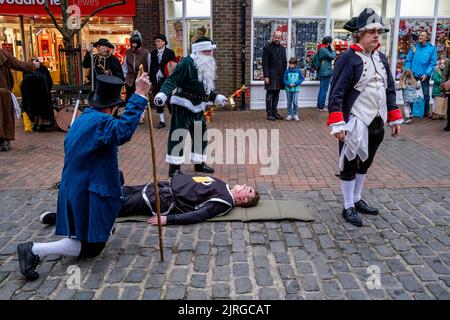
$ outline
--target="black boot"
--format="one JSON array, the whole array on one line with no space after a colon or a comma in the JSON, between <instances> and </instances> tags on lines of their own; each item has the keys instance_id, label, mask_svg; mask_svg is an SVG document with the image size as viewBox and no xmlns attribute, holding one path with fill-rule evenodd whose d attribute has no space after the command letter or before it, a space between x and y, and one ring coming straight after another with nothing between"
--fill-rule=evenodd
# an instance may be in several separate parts
<instances>
[{"instance_id":1,"label":"black boot","mask_svg":"<svg viewBox=\"0 0 450 320\"><path fill-rule=\"evenodd\" d=\"M361 218L359 216L356 211L354 207L351 207L347 209L343 209L342 215L347 222L351 223L351 224L359 227L363 225Z\"/></svg>"},{"instance_id":2,"label":"black boot","mask_svg":"<svg viewBox=\"0 0 450 320\"><path fill-rule=\"evenodd\" d=\"M215 171L214 169L208 166L204 163L200 163L202 164L195 164L194 167L195 171L198 172L210 173L214 173Z\"/></svg>"},{"instance_id":3,"label":"black boot","mask_svg":"<svg viewBox=\"0 0 450 320\"><path fill-rule=\"evenodd\" d=\"M170 164L169 167L169 177L173 177L174 174L176 174L176 172L181 173L180 169L180 165L176 165Z\"/></svg>"},{"instance_id":4,"label":"black boot","mask_svg":"<svg viewBox=\"0 0 450 320\"><path fill-rule=\"evenodd\" d=\"M1 146L1 151L9 151L10 149L10 140L5 140L7 139L3 140L3 142Z\"/></svg>"},{"instance_id":5,"label":"black boot","mask_svg":"<svg viewBox=\"0 0 450 320\"><path fill-rule=\"evenodd\" d=\"M39 278L39 274L35 270L38 265L40 261L39 256L33 253L32 250L33 242L28 242L17 245L17 249L19 262L20 271L25 278L30 281L33 281Z\"/></svg>"},{"instance_id":6,"label":"black boot","mask_svg":"<svg viewBox=\"0 0 450 320\"><path fill-rule=\"evenodd\" d=\"M379 214L379 210L377 208L371 207L363 200L362 199L356 202L355 203L355 208L357 212L365 214L373 215L377 215Z\"/></svg>"}]
</instances>

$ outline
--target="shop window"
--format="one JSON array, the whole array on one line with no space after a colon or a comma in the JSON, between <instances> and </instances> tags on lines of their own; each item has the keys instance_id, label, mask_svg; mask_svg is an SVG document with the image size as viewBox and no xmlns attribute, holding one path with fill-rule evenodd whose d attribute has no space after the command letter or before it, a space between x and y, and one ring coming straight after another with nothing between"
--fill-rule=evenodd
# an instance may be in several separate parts
<instances>
[{"instance_id":1,"label":"shop window","mask_svg":"<svg viewBox=\"0 0 450 320\"><path fill-rule=\"evenodd\" d=\"M328 0L318 0L314 1L306 0L292 0L292 16L326 16L327 12L327 6Z\"/></svg>"},{"instance_id":2,"label":"shop window","mask_svg":"<svg viewBox=\"0 0 450 320\"><path fill-rule=\"evenodd\" d=\"M349 20L351 16L351 2L348 0L332 0L332 18L337 20L342 19Z\"/></svg>"},{"instance_id":3,"label":"shop window","mask_svg":"<svg viewBox=\"0 0 450 320\"><path fill-rule=\"evenodd\" d=\"M252 4L253 8L253 16L287 16L289 13L289 0L253 0Z\"/></svg>"},{"instance_id":4,"label":"shop window","mask_svg":"<svg viewBox=\"0 0 450 320\"><path fill-rule=\"evenodd\" d=\"M374 10L379 15L382 11L382 0L353 0L352 2L352 6L353 16L357 16L358 15L366 8L370 8ZM391 1L389 2L394 2L395 4L395 1Z\"/></svg>"},{"instance_id":5,"label":"shop window","mask_svg":"<svg viewBox=\"0 0 450 320\"><path fill-rule=\"evenodd\" d=\"M410 49L413 46L417 43L419 33L423 31L427 31L431 33L432 29L433 21L432 19L401 19L399 25L398 50L396 69L395 75L397 80L400 79L401 73L402 72L405 60ZM394 22L391 26L392 30L394 27Z\"/></svg>"},{"instance_id":6,"label":"shop window","mask_svg":"<svg viewBox=\"0 0 450 320\"><path fill-rule=\"evenodd\" d=\"M210 24L209 20L203 19L201 19L197 20L188 20L188 47L190 52L191 44L196 42L199 37L205 36L210 38L211 36L211 31Z\"/></svg>"},{"instance_id":7,"label":"shop window","mask_svg":"<svg viewBox=\"0 0 450 320\"><path fill-rule=\"evenodd\" d=\"M172 50L174 50L175 54L177 57L181 57L184 55L183 50L183 22L180 20L176 21L169 21L167 22L168 28L168 41Z\"/></svg>"},{"instance_id":8,"label":"shop window","mask_svg":"<svg viewBox=\"0 0 450 320\"><path fill-rule=\"evenodd\" d=\"M436 37L435 42L436 47L438 56L438 60L446 59L450 58L450 19L439 19L437 23Z\"/></svg>"},{"instance_id":9,"label":"shop window","mask_svg":"<svg viewBox=\"0 0 450 320\"><path fill-rule=\"evenodd\" d=\"M439 5L438 15L441 16L450 16L450 1L446 0L440 0Z\"/></svg>"},{"instance_id":10,"label":"shop window","mask_svg":"<svg viewBox=\"0 0 450 320\"><path fill-rule=\"evenodd\" d=\"M209 0L186 0L186 17L209 17L209 16L211 12L211 1Z\"/></svg>"},{"instance_id":11,"label":"shop window","mask_svg":"<svg viewBox=\"0 0 450 320\"><path fill-rule=\"evenodd\" d=\"M424 1L422 0L410 0L406 1L403 1L400 10L400 17L415 17L434 16L434 8L435 0ZM441 3L447 1L449 0L441 0Z\"/></svg>"},{"instance_id":12,"label":"shop window","mask_svg":"<svg viewBox=\"0 0 450 320\"><path fill-rule=\"evenodd\" d=\"M282 40L281 42L284 47L287 47L288 29L288 19L254 19L254 23L253 66L253 80L263 80L262 58L263 48L271 41L273 33L276 31L282 31Z\"/></svg>"},{"instance_id":13,"label":"shop window","mask_svg":"<svg viewBox=\"0 0 450 320\"><path fill-rule=\"evenodd\" d=\"M299 60L299 65L306 80L317 80L316 72L311 68L311 59L317 50L317 45L323 40L325 29L326 19L292 19L292 31L291 52L291 56L295 56Z\"/></svg>"},{"instance_id":14,"label":"shop window","mask_svg":"<svg viewBox=\"0 0 450 320\"><path fill-rule=\"evenodd\" d=\"M183 3L182 0L168 0L167 3L167 11L168 17L169 19L178 18L182 18L183 16L182 11L182 7Z\"/></svg>"}]
</instances>

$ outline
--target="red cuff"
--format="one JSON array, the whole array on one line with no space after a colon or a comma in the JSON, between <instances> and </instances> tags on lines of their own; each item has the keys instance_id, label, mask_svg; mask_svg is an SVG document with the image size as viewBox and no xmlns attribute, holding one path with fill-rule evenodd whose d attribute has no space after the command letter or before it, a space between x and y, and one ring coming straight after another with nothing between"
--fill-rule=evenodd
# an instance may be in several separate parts
<instances>
[{"instance_id":1,"label":"red cuff","mask_svg":"<svg viewBox=\"0 0 450 320\"><path fill-rule=\"evenodd\" d=\"M329 115L327 123L327 126L329 126L335 123L338 123L344 121L343 112L339 111L335 111L337 112L331 112Z\"/></svg>"},{"instance_id":2,"label":"red cuff","mask_svg":"<svg viewBox=\"0 0 450 320\"><path fill-rule=\"evenodd\" d=\"M397 109L392 110L388 112L388 117L387 122L390 122L399 120L403 119L400 109L397 108Z\"/></svg>"}]
</instances>

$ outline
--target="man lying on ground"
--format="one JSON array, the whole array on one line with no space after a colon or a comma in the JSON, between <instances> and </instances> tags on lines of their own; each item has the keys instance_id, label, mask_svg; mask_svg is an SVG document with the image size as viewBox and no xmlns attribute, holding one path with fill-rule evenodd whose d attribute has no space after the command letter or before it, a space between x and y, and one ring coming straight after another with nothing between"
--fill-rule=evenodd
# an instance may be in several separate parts
<instances>
[{"instance_id":1,"label":"man lying on ground","mask_svg":"<svg viewBox=\"0 0 450 320\"><path fill-rule=\"evenodd\" d=\"M176 173L170 181L162 181L158 182L160 197L160 201L161 221L162 225L171 224L188 224L197 223L218 216L224 215L230 212L235 206L246 207L250 207L254 206L259 202L260 196L258 192L253 188L246 185L236 185L231 189L228 184L215 177L209 176L197 176L180 173ZM147 222L152 225L157 225L156 206L156 200L153 182L145 185L131 186L122 186L123 199L123 203L118 217L125 217L133 215L142 215L151 216ZM45 224L52 225L56 222L56 214L48 211L40 215L40 221Z\"/></svg>"}]
</instances>

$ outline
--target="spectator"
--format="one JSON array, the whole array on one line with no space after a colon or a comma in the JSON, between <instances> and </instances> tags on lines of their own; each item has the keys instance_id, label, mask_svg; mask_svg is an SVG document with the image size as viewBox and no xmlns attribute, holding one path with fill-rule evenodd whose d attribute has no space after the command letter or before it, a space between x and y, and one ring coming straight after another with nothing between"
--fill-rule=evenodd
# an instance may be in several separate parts
<instances>
[{"instance_id":1,"label":"spectator","mask_svg":"<svg viewBox=\"0 0 450 320\"><path fill-rule=\"evenodd\" d=\"M320 85L317 102L317 109L320 111L327 111L326 104L326 98L331 79L332 73L332 62L336 57L336 52L333 50L331 45L333 40L329 35L323 38L322 42L319 46L318 57L320 64L320 68L318 71L317 75L320 81Z\"/></svg>"},{"instance_id":2,"label":"spectator","mask_svg":"<svg viewBox=\"0 0 450 320\"><path fill-rule=\"evenodd\" d=\"M430 98L429 85L431 76L437 64L437 52L435 47L430 42L431 37L428 31L422 31L419 35L419 39L417 44L411 48L407 56L404 67L404 70L411 69L416 80L420 80L423 92L425 102L424 115L426 118L429 114L430 106L429 107Z\"/></svg>"},{"instance_id":3,"label":"spectator","mask_svg":"<svg viewBox=\"0 0 450 320\"><path fill-rule=\"evenodd\" d=\"M14 95L11 91L14 86L14 78L10 69L25 72L34 72L39 65L39 63L33 62L22 62L17 59L4 50L0 48L0 151L10 151L10 140L15 140L15 116L20 114L20 108Z\"/></svg>"},{"instance_id":4,"label":"spectator","mask_svg":"<svg viewBox=\"0 0 450 320\"><path fill-rule=\"evenodd\" d=\"M300 70L297 65L297 59L293 56L289 61L289 66L285 73L284 77L284 81L287 99L287 107L288 115L286 119L289 122L293 117L295 121L299 121L298 112L298 97L300 90L300 84L305 80Z\"/></svg>"},{"instance_id":5,"label":"spectator","mask_svg":"<svg viewBox=\"0 0 450 320\"><path fill-rule=\"evenodd\" d=\"M166 47L168 43L166 38L164 34L159 34L154 38L156 49L152 50L151 55L151 65L149 74L152 85L152 89L153 95L157 94L168 76L168 71L166 68L167 64L171 61L175 61L176 57L174 51ZM165 128L164 110L164 106L157 106L157 112L159 115L160 121L157 127L157 129ZM167 101L167 105L170 106L170 96Z\"/></svg>"},{"instance_id":6,"label":"spectator","mask_svg":"<svg viewBox=\"0 0 450 320\"><path fill-rule=\"evenodd\" d=\"M272 42L265 46L263 50L262 61L265 87L266 91L266 107L267 119L272 121L284 119L277 111L280 90L284 88L283 76L287 66L286 49L281 45L282 33L279 31L275 31L272 38Z\"/></svg>"},{"instance_id":7,"label":"spectator","mask_svg":"<svg viewBox=\"0 0 450 320\"><path fill-rule=\"evenodd\" d=\"M445 88L444 84L448 81L450 80L450 60L449 58L446 62L445 66L443 71L442 82L440 87L442 92L446 93L447 99L447 124L445 128L444 127L444 131L450 131L450 90L445 90Z\"/></svg>"},{"instance_id":8,"label":"spectator","mask_svg":"<svg viewBox=\"0 0 450 320\"><path fill-rule=\"evenodd\" d=\"M404 106L405 120L405 124L409 124L413 121L411 120L412 114L412 108L414 103L417 98L417 91L420 87L419 83L417 82L412 73L411 70L405 70L402 75L398 85L398 89L402 90Z\"/></svg>"},{"instance_id":9,"label":"spectator","mask_svg":"<svg viewBox=\"0 0 450 320\"><path fill-rule=\"evenodd\" d=\"M435 69L433 75L433 82L434 82L432 91L433 103L433 108L432 119L436 120L438 119L443 120L445 116L445 95L441 91L440 86L442 82L442 73L445 67L445 60L441 60L438 65Z\"/></svg>"}]
</instances>

